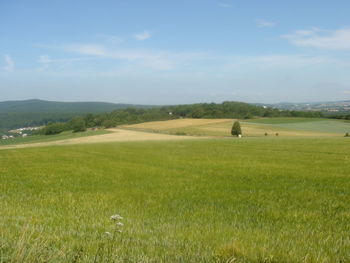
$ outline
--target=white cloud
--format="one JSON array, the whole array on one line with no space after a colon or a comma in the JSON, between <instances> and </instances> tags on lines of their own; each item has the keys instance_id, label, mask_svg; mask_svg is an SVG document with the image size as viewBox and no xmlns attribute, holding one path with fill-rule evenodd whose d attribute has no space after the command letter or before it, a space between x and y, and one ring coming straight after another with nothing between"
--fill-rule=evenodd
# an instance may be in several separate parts
<instances>
[{"instance_id":1,"label":"white cloud","mask_svg":"<svg viewBox=\"0 0 350 263\"><path fill-rule=\"evenodd\" d=\"M219 7L224 8L229 8L232 6L230 4L224 3L219 3Z\"/></svg>"},{"instance_id":2,"label":"white cloud","mask_svg":"<svg viewBox=\"0 0 350 263\"><path fill-rule=\"evenodd\" d=\"M5 66L2 68L6 71L10 72L14 71L15 65L15 63L13 59L10 55L5 55L4 58L5 62Z\"/></svg>"},{"instance_id":3,"label":"white cloud","mask_svg":"<svg viewBox=\"0 0 350 263\"><path fill-rule=\"evenodd\" d=\"M293 44L297 46L306 47L314 47L322 49L335 50L350 51L350 28L347 28L335 30L322 30L318 28L312 28L308 30L300 30L296 31L291 34L285 35L283 37L289 40Z\"/></svg>"},{"instance_id":4,"label":"white cloud","mask_svg":"<svg viewBox=\"0 0 350 263\"><path fill-rule=\"evenodd\" d=\"M49 68L51 64L52 65L55 64L55 65L59 65L61 68L66 66L72 63L72 62L76 62L89 60L93 60L95 58L89 57L85 57L61 58L52 58L47 55L40 55L37 61L40 65L40 67L36 69L39 71L43 71Z\"/></svg>"},{"instance_id":5,"label":"white cloud","mask_svg":"<svg viewBox=\"0 0 350 263\"><path fill-rule=\"evenodd\" d=\"M268 21L264 19L257 19L256 22L258 27L262 28L267 27L273 27L277 24L276 23L269 21Z\"/></svg>"},{"instance_id":6,"label":"white cloud","mask_svg":"<svg viewBox=\"0 0 350 263\"><path fill-rule=\"evenodd\" d=\"M141 41L151 38L151 33L147 31L144 31L140 33L134 35L134 38L140 41Z\"/></svg>"}]
</instances>

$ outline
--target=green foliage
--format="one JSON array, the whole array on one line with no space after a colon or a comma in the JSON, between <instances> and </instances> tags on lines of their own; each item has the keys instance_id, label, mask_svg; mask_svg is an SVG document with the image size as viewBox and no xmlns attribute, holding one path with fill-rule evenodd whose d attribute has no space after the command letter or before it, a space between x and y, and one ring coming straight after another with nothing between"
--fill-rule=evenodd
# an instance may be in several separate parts
<instances>
[{"instance_id":1,"label":"green foliage","mask_svg":"<svg viewBox=\"0 0 350 263\"><path fill-rule=\"evenodd\" d=\"M65 123L61 123L55 122L57 123L50 123L44 127L41 131L42 134L47 135L53 135L58 134L62 132L67 129L67 124Z\"/></svg>"},{"instance_id":2,"label":"green foliage","mask_svg":"<svg viewBox=\"0 0 350 263\"><path fill-rule=\"evenodd\" d=\"M70 120L67 125L73 132L81 132L86 131L86 124L83 118L79 117L77 117Z\"/></svg>"},{"instance_id":3,"label":"green foliage","mask_svg":"<svg viewBox=\"0 0 350 263\"><path fill-rule=\"evenodd\" d=\"M102 126L105 128L111 128L116 126L116 122L113 120L105 120L102 122Z\"/></svg>"},{"instance_id":4,"label":"green foliage","mask_svg":"<svg viewBox=\"0 0 350 263\"><path fill-rule=\"evenodd\" d=\"M193 262L200 263L223 262L251 263L272 262L288 262L329 263L350 261L349 219L350 203L350 187L348 157L350 141L342 137L327 139L290 139L276 140L272 138L236 140L202 140L99 144L0 150L0 198L1 202L0 233L0 261L25 263L46 262L64 263L69 262L170 262L174 263ZM113 233L114 225L109 216L117 213L123 216L123 232L114 237L104 233Z\"/></svg>"},{"instance_id":5,"label":"green foliage","mask_svg":"<svg viewBox=\"0 0 350 263\"><path fill-rule=\"evenodd\" d=\"M174 133L176 134L174 135L187 135L186 132L178 131Z\"/></svg>"},{"instance_id":6,"label":"green foliage","mask_svg":"<svg viewBox=\"0 0 350 263\"><path fill-rule=\"evenodd\" d=\"M237 121L235 121L232 127L231 131L231 135L236 136L242 135L241 127L239 122Z\"/></svg>"}]
</instances>

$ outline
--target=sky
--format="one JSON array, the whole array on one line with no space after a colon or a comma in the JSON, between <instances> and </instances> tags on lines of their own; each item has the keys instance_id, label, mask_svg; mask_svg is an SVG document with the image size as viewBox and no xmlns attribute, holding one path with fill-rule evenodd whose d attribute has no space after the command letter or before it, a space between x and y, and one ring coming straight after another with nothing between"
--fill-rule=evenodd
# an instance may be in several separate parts
<instances>
[{"instance_id":1,"label":"sky","mask_svg":"<svg viewBox=\"0 0 350 263\"><path fill-rule=\"evenodd\" d=\"M0 0L0 101L10 100L39 99L58 101L99 101L140 104L181 104L201 102L242 101L263 103L350 100L350 0L158 0L73 0Z\"/></svg>"}]
</instances>

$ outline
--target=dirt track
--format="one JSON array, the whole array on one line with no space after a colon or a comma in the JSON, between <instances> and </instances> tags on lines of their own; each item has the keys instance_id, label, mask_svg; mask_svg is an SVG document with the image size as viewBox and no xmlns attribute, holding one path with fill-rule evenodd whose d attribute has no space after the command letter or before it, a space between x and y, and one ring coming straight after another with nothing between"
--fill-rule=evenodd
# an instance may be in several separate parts
<instances>
[{"instance_id":1,"label":"dirt track","mask_svg":"<svg viewBox=\"0 0 350 263\"><path fill-rule=\"evenodd\" d=\"M181 136L162 134L146 132L136 131L127 130L114 128L115 129L108 129L111 133L100 135L90 136L71 139L53 141L47 142L43 142L23 144L12 145L4 146L0 147L0 149L22 148L46 146L57 145L84 144L98 143L115 142L140 141L147 141L170 140L184 140L198 138L200 137L186 136Z\"/></svg>"}]
</instances>

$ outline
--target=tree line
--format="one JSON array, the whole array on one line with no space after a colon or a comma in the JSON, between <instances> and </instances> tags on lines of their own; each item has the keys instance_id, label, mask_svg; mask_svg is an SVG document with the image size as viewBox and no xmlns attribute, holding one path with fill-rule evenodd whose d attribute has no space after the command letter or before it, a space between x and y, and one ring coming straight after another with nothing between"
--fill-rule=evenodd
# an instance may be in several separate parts
<instances>
[{"instance_id":1,"label":"tree line","mask_svg":"<svg viewBox=\"0 0 350 263\"><path fill-rule=\"evenodd\" d=\"M256 117L323 117L322 112L309 112L282 110L271 108L252 105L247 103L227 101L219 104L215 103L202 103L185 105L163 106L155 107L146 109L138 108L129 108L116 110L108 113L90 114L86 114L85 116L73 118L66 122L52 122L47 124L41 131L42 134L56 134L66 130L72 130L75 132L83 131L88 128L97 127L102 127L109 128L124 124L131 124L150 121L168 120L182 118L227 118L248 119Z\"/></svg>"}]
</instances>

